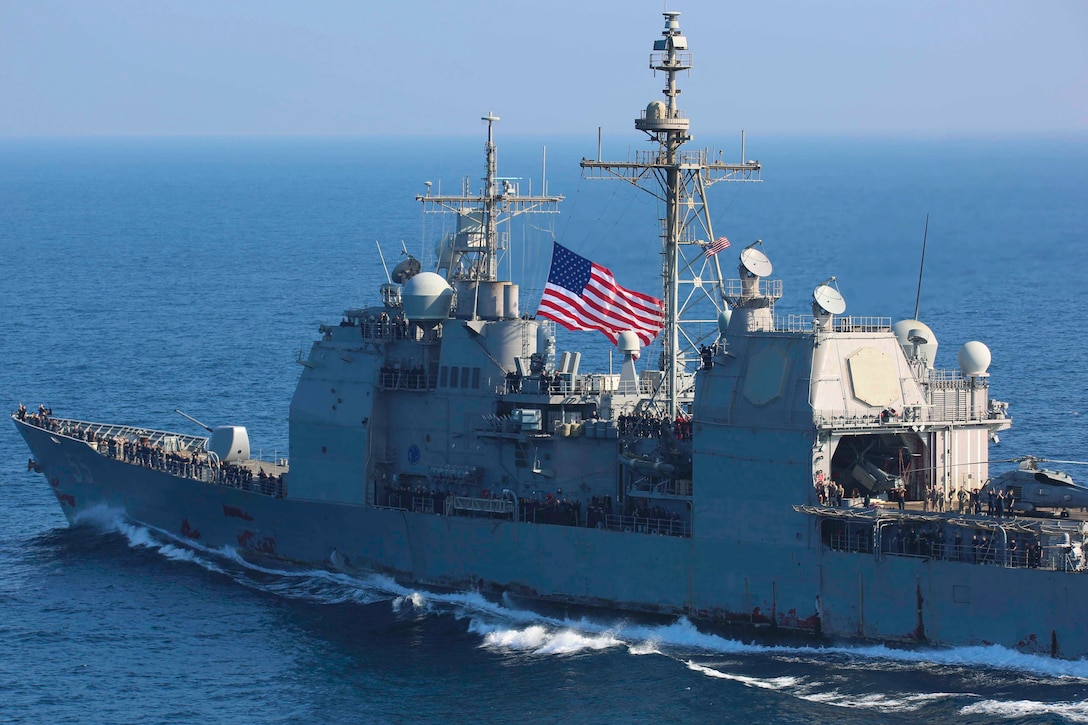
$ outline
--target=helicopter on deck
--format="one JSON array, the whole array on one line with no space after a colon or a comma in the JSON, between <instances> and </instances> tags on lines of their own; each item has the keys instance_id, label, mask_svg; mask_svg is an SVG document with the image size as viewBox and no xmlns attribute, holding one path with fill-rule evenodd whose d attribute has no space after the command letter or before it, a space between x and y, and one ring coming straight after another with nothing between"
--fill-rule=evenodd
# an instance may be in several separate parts
<instances>
[{"instance_id":1,"label":"helicopter on deck","mask_svg":"<svg viewBox=\"0 0 1088 725\"><path fill-rule=\"evenodd\" d=\"M1088 487L1075 483L1068 473L1039 467L1040 463L1088 465L1088 462L1051 460L1030 456L1025 456L1012 461L1019 463L1019 468L996 475L984 486L984 490L1004 491L1005 495L1013 499L1012 513L1031 516L1053 516L1067 518L1071 508L1088 508Z\"/></svg>"}]
</instances>

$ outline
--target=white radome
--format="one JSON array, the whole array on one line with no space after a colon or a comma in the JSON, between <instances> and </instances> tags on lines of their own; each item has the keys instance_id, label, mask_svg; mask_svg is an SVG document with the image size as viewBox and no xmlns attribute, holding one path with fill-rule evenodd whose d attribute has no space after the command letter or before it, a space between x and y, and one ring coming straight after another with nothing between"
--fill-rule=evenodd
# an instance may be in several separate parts
<instances>
[{"instance_id":1,"label":"white radome","mask_svg":"<svg viewBox=\"0 0 1088 725\"><path fill-rule=\"evenodd\" d=\"M622 354L631 354L637 358L641 348L641 344L635 332L631 331L625 331L619 334L617 341L617 347Z\"/></svg>"},{"instance_id":2,"label":"white radome","mask_svg":"<svg viewBox=\"0 0 1088 725\"><path fill-rule=\"evenodd\" d=\"M933 368L938 348L937 338L929 326L915 319L908 319L896 322L892 326L892 330L906 354L910 357L916 347L918 356L924 360L928 368ZM912 341L913 337L917 342Z\"/></svg>"},{"instance_id":3,"label":"white radome","mask_svg":"<svg viewBox=\"0 0 1088 725\"><path fill-rule=\"evenodd\" d=\"M454 292L442 276L432 272L420 272L405 283L402 292L402 302L406 317L412 322L427 321L439 321L448 318Z\"/></svg>"},{"instance_id":4,"label":"white radome","mask_svg":"<svg viewBox=\"0 0 1088 725\"><path fill-rule=\"evenodd\" d=\"M972 376L985 375L991 362L991 353L989 349L984 343L977 341L968 341L960 348L957 358L961 370L965 375Z\"/></svg>"}]
</instances>

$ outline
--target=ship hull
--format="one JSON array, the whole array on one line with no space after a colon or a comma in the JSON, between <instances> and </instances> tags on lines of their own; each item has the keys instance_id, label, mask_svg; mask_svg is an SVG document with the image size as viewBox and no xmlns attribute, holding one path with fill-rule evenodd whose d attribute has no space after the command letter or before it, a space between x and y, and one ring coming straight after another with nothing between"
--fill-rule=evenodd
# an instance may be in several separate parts
<instances>
[{"instance_id":1,"label":"ship hull","mask_svg":"<svg viewBox=\"0 0 1088 725\"><path fill-rule=\"evenodd\" d=\"M420 513L368 506L284 499L178 476L104 457L85 442L15 421L69 521L76 524L99 508L123 513L127 519L209 547L235 547L240 553L321 567L384 573L425 587L503 590L528 599L691 617L700 620L816 634L828 639L859 639L937 646L997 644L1023 651L1067 657L1088 656L1088 631L1077 625L1082 602L1088 601L1088 575L1032 569L1003 569L999 578L991 567L912 557L874 557L823 550L818 544L785 551L740 539L714 541L640 533ZM785 505L783 515L797 515Z\"/></svg>"}]
</instances>

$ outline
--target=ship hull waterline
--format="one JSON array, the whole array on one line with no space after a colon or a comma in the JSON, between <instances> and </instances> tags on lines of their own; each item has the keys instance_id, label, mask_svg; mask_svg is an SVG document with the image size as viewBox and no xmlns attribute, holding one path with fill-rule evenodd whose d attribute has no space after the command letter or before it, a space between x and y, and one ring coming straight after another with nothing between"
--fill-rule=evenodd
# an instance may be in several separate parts
<instances>
[{"instance_id":1,"label":"ship hull waterline","mask_svg":"<svg viewBox=\"0 0 1088 725\"><path fill-rule=\"evenodd\" d=\"M121 512L132 521L211 548L235 547L242 555L326 568L379 573L422 587L508 592L519 598L595 608L691 617L694 621L817 636L823 641L856 640L923 646L999 645L1031 653L1077 658L1088 651L1088 635L1082 627L1059 628L1052 623L1078 621L1077 604L1088 600L1088 578L1074 573L1008 568L999 587L993 580L991 567L911 557L874 558L830 551L792 562L793 567L814 568L816 576L789 577L775 551L738 543L727 552L713 550L698 539L422 513L366 506L284 499L174 475L107 458L82 441L15 421L70 523L98 507ZM703 594L696 571L715 564L719 605ZM1008 609L1009 590L1037 592L1036 605Z\"/></svg>"}]
</instances>

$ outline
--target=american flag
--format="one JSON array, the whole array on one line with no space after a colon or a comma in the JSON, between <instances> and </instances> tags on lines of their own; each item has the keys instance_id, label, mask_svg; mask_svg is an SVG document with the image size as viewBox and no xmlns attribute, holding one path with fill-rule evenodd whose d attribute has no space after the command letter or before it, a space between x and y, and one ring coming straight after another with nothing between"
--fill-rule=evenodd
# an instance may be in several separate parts
<instances>
[{"instance_id":1,"label":"american flag","mask_svg":"<svg viewBox=\"0 0 1088 725\"><path fill-rule=\"evenodd\" d=\"M710 257L729 247L731 242L724 236L722 236L706 246L704 250L705 257Z\"/></svg>"},{"instance_id":2,"label":"american flag","mask_svg":"<svg viewBox=\"0 0 1088 725\"><path fill-rule=\"evenodd\" d=\"M615 344L620 333L629 330L634 331L645 347L663 328L663 305L661 300L626 289L617 284L610 270L574 253L555 242L550 271L537 315L550 319L571 330L599 330Z\"/></svg>"}]
</instances>

